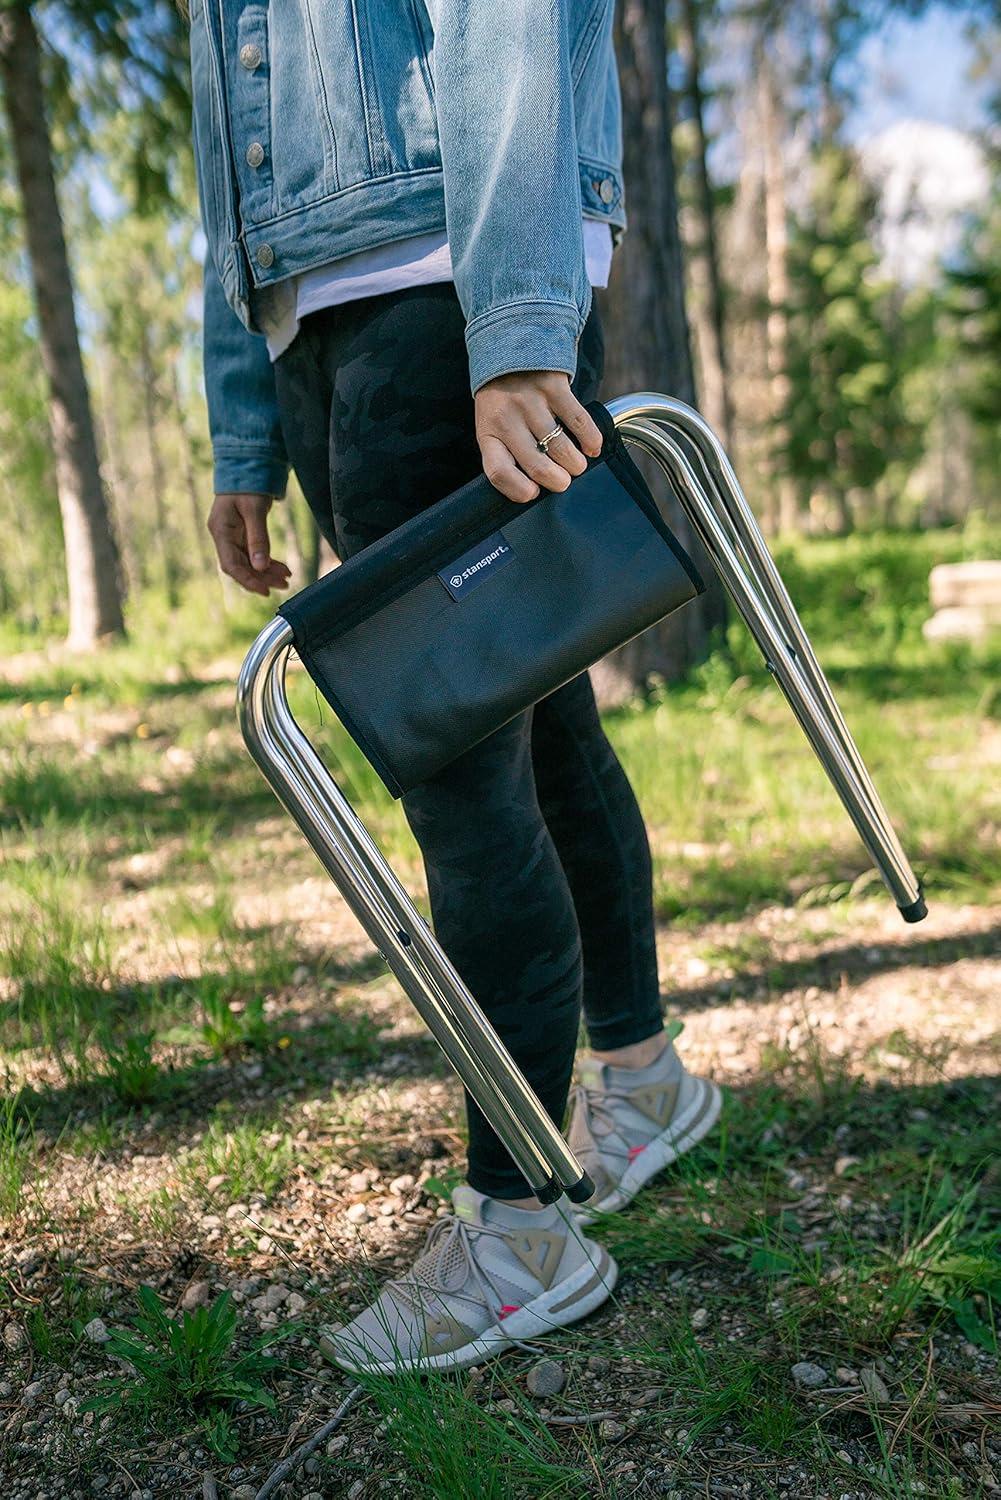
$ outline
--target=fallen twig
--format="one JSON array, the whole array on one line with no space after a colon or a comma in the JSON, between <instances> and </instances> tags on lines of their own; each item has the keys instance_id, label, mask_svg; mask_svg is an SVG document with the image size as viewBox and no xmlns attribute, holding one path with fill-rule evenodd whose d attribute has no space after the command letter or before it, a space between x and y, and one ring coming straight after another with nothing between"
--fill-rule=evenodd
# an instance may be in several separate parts
<instances>
[{"instance_id":1,"label":"fallen twig","mask_svg":"<svg viewBox=\"0 0 1001 1500\"><path fill-rule=\"evenodd\" d=\"M284 1480L328 1437L334 1432L351 1408L364 1392L364 1387L360 1383L351 1388L332 1418L270 1473L254 1500L267 1500Z\"/></svg>"},{"instance_id":2,"label":"fallen twig","mask_svg":"<svg viewBox=\"0 0 1001 1500\"><path fill-rule=\"evenodd\" d=\"M547 1425L565 1426L588 1425L595 1424L605 1420L616 1420L616 1412L604 1410L595 1412L585 1412L547 1417L543 1419Z\"/></svg>"}]
</instances>

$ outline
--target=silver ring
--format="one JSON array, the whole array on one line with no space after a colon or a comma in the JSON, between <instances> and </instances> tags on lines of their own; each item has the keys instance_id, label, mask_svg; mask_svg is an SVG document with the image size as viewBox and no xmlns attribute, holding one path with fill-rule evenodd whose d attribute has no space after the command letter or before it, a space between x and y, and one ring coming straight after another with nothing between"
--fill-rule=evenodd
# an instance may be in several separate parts
<instances>
[{"instance_id":1,"label":"silver ring","mask_svg":"<svg viewBox=\"0 0 1001 1500\"><path fill-rule=\"evenodd\" d=\"M556 438L564 434L565 429L558 423L551 431L543 437L537 440L537 449L544 454L548 455L549 444Z\"/></svg>"}]
</instances>

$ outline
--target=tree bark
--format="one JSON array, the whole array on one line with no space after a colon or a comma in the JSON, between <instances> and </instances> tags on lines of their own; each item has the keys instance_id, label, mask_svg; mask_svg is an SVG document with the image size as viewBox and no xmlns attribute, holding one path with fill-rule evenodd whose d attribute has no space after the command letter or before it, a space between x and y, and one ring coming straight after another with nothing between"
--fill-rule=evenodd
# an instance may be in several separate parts
<instances>
[{"instance_id":1,"label":"tree bark","mask_svg":"<svg viewBox=\"0 0 1001 1500\"><path fill-rule=\"evenodd\" d=\"M616 253L609 287L599 300L608 335L604 390L609 397L648 389L674 395L694 406L694 383L684 296L684 277L675 184L663 0L619 0L615 36L623 104L624 163L629 229ZM656 675L674 681L706 654L709 630L725 618L725 604L714 571L673 496L668 503L668 518L710 586L707 593L592 668L596 692L603 707L624 702Z\"/></svg>"},{"instance_id":2,"label":"tree bark","mask_svg":"<svg viewBox=\"0 0 1001 1500\"><path fill-rule=\"evenodd\" d=\"M171 397L181 448L181 461L190 510L197 554L203 573L212 572L213 562L205 519L202 514L202 503L192 457L191 435L188 428L177 369L177 359L170 360L171 382Z\"/></svg>"},{"instance_id":3,"label":"tree bark","mask_svg":"<svg viewBox=\"0 0 1001 1500\"><path fill-rule=\"evenodd\" d=\"M702 393L706 417L720 437L732 461L736 462L733 450L733 416L730 392L725 330L724 292L720 264L715 205L707 158L708 144L705 126L705 102L702 84L702 56L698 0L681 0L680 11L681 34L687 55L686 92L695 134L695 166L699 209L702 226L701 253L706 273L706 301L705 336L700 342L700 355L704 389Z\"/></svg>"},{"instance_id":4,"label":"tree bark","mask_svg":"<svg viewBox=\"0 0 1001 1500\"><path fill-rule=\"evenodd\" d=\"M77 332L72 285L53 172L51 146L45 112L38 39L29 5L22 2L0 11L0 67L10 137L22 201L26 241L35 291L42 356L50 391L49 416L64 537L69 601L69 645L75 649L90 648L102 638L124 633L119 558L101 478L91 407Z\"/></svg>"},{"instance_id":5,"label":"tree bark","mask_svg":"<svg viewBox=\"0 0 1001 1500\"><path fill-rule=\"evenodd\" d=\"M170 531L166 489L166 479L157 430L155 377L147 320L140 314L140 363L142 383L144 421L146 429L154 519L163 567L163 576L168 606L172 611L179 605L179 579Z\"/></svg>"},{"instance_id":6,"label":"tree bark","mask_svg":"<svg viewBox=\"0 0 1001 1500\"><path fill-rule=\"evenodd\" d=\"M759 107L762 128L767 304L766 345L772 416L773 447L782 449L786 439L783 417L790 395L790 383L787 371L787 338L789 291L788 262L788 208L778 85L773 62L764 46L755 49L755 61L759 85ZM800 521L795 486L775 463L772 475L774 500L772 509L773 525L768 529L782 532L797 528Z\"/></svg>"}]
</instances>

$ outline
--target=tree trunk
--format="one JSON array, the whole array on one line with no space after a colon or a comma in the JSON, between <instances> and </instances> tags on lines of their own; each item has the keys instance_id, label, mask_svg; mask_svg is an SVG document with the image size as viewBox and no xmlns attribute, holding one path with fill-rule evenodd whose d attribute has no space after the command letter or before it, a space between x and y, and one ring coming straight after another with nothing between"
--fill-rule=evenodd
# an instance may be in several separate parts
<instances>
[{"instance_id":1,"label":"tree trunk","mask_svg":"<svg viewBox=\"0 0 1001 1500\"><path fill-rule=\"evenodd\" d=\"M622 92L628 232L617 251L610 285L599 301L608 333L604 390L609 397L644 390L661 391L694 405L694 385L684 300L684 278L675 186L663 0L620 0L616 15L616 45ZM710 585L708 593L596 665L591 674L602 706L625 702L655 674L674 681L706 654L709 629L725 617L725 604L713 570L674 498L668 503L669 520Z\"/></svg>"},{"instance_id":2,"label":"tree trunk","mask_svg":"<svg viewBox=\"0 0 1001 1500\"><path fill-rule=\"evenodd\" d=\"M702 226L701 253L706 273L706 312L704 336L700 341L700 354L704 388L702 394L705 417L719 435L734 464L733 439L733 416L730 395L725 332L724 292L720 266L715 206L707 159L708 142L705 129L700 24L698 0L681 0L680 11L681 34L687 57L686 93L695 133L695 163L699 209Z\"/></svg>"},{"instance_id":3,"label":"tree trunk","mask_svg":"<svg viewBox=\"0 0 1001 1500\"><path fill-rule=\"evenodd\" d=\"M140 314L140 358L143 398L143 408L150 465L150 477L155 524L163 567L163 576L168 606L172 611L179 605L179 578L171 540L166 492L166 481L157 430L155 377L146 318Z\"/></svg>"},{"instance_id":4,"label":"tree trunk","mask_svg":"<svg viewBox=\"0 0 1001 1500\"><path fill-rule=\"evenodd\" d=\"M197 553L203 572L208 573L214 568L206 524L203 516L198 484L192 459L191 439L187 424L175 358L170 361L171 379L171 394L175 420L180 439L182 466L191 515Z\"/></svg>"},{"instance_id":5,"label":"tree trunk","mask_svg":"<svg viewBox=\"0 0 1001 1500\"><path fill-rule=\"evenodd\" d=\"M774 66L765 47L756 48L755 61L759 83L759 105L762 127L767 302L766 343L772 418L773 446L780 449L785 445L786 435L783 418L791 394L787 368L787 331L789 292L788 263L788 209L782 133L780 129L778 87ZM774 495L774 529L781 532L796 529L799 517L795 488L789 476L781 473L776 463L771 478Z\"/></svg>"},{"instance_id":6,"label":"tree trunk","mask_svg":"<svg viewBox=\"0 0 1001 1500\"><path fill-rule=\"evenodd\" d=\"M292 577L291 582L293 590L300 589L313 579L306 579L306 563L291 494L286 494L284 501L277 503L272 510L272 515L279 517L283 534L285 558L291 570Z\"/></svg>"},{"instance_id":7,"label":"tree trunk","mask_svg":"<svg viewBox=\"0 0 1001 1500\"><path fill-rule=\"evenodd\" d=\"M71 278L55 186L42 83L38 39L29 6L23 1L0 12L0 66L9 131L22 201L26 240L35 291L42 356L50 391L49 414L66 557L69 607L69 644L75 649L91 648L101 638L124 633L119 558L101 478L92 415L76 325Z\"/></svg>"}]
</instances>

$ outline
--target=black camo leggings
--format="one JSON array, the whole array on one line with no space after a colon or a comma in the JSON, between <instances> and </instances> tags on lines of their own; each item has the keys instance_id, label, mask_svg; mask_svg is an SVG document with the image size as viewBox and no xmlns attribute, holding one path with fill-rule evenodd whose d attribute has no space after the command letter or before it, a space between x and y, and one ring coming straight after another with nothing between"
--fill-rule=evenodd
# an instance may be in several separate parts
<instances>
[{"instance_id":1,"label":"black camo leggings","mask_svg":"<svg viewBox=\"0 0 1001 1500\"><path fill-rule=\"evenodd\" d=\"M534 706L403 799L404 810L423 854L436 934L556 1123L562 1125L578 1032L581 1001L592 1046L608 1050L653 1036L662 1026L655 952L650 855L644 823L628 781L601 727L586 673ZM292 463L322 531L342 560L475 476L480 467L460 305L451 283L363 299L311 314L275 367L284 434ZM476 1106L467 1097L470 1184L495 1197L525 1197L530 1189ZM574 393L584 402L596 397L603 366L602 333L595 309L581 337Z\"/></svg>"}]
</instances>

